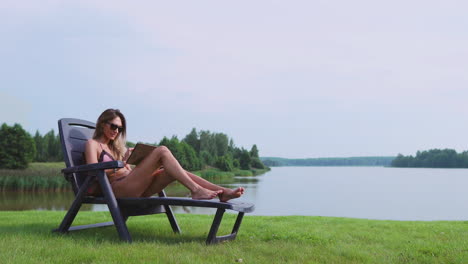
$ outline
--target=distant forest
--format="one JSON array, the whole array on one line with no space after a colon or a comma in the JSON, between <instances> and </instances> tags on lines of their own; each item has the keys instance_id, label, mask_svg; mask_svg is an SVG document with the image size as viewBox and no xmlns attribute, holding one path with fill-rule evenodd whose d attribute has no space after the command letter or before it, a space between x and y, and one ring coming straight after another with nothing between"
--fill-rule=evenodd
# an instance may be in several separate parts
<instances>
[{"instance_id":1,"label":"distant forest","mask_svg":"<svg viewBox=\"0 0 468 264\"><path fill-rule=\"evenodd\" d=\"M391 166L392 160L396 157L378 157L356 157L334 158L319 158L297 159L291 159L272 157L261 157L262 162L267 166L273 167L278 166Z\"/></svg>"},{"instance_id":2,"label":"distant forest","mask_svg":"<svg viewBox=\"0 0 468 264\"><path fill-rule=\"evenodd\" d=\"M432 149L427 151L418 151L415 156L406 156L399 154L392 162L391 166L396 167L402 167L425 168L468 168L468 150L458 154L454 149Z\"/></svg>"}]
</instances>

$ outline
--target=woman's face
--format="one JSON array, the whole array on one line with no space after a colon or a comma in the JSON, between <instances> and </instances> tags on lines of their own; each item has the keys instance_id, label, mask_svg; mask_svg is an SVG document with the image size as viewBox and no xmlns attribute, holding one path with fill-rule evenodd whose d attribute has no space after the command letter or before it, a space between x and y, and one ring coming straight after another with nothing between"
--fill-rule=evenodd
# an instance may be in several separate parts
<instances>
[{"instance_id":1,"label":"woman's face","mask_svg":"<svg viewBox=\"0 0 468 264\"><path fill-rule=\"evenodd\" d=\"M120 117L117 117L107 122L104 126L104 135L110 140L115 140L120 132L123 130L122 123Z\"/></svg>"}]
</instances>

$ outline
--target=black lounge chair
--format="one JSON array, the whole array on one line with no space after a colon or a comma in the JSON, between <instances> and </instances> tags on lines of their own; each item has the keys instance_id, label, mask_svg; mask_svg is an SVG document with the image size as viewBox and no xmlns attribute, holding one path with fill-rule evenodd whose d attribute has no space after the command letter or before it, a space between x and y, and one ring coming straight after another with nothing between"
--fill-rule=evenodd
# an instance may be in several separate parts
<instances>
[{"instance_id":1,"label":"black lounge chair","mask_svg":"<svg viewBox=\"0 0 468 264\"><path fill-rule=\"evenodd\" d=\"M207 245L235 239L242 221L244 214L254 211L254 204L235 202L221 202L217 200L194 200L189 198L167 197L163 191L157 196L146 198L115 198L104 169L121 168L125 165L122 161L114 161L91 164L84 164L84 153L86 141L92 137L95 129L95 124L88 121L69 118L65 118L58 121L59 131L66 168L61 171L71 184L76 197L65 216L56 232L65 233L76 230L114 225L121 239L128 242L133 242L126 224L127 219L131 216L165 213L174 232L180 234L180 229L170 206L190 206L216 208L216 213L206 240ZM114 221L110 222L70 227L82 204L106 204ZM239 212L230 235L217 236L218 229L226 209ZM103 194L101 197L87 195L87 189L97 177Z\"/></svg>"}]
</instances>

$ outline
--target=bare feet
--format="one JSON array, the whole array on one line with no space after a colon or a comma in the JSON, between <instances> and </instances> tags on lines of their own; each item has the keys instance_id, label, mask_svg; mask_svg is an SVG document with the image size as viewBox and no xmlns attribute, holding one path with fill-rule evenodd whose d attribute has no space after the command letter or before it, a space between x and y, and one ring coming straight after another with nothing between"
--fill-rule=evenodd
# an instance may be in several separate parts
<instances>
[{"instance_id":1,"label":"bare feet","mask_svg":"<svg viewBox=\"0 0 468 264\"><path fill-rule=\"evenodd\" d=\"M207 200L215 198L215 197L223 192L222 190L216 191L212 191L201 187L191 193L192 199L197 200Z\"/></svg>"},{"instance_id":2,"label":"bare feet","mask_svg":"<svg viewBox=\"0 0 468 264\"><path fill-rule=\"evenodd\" d=\"M235 189L224 189L223 192L218 195L221 202L226 202L230 200L231 199L239 198L244 192L245 189L243 187L239 187Z\"/></svg>"}]
</instances>

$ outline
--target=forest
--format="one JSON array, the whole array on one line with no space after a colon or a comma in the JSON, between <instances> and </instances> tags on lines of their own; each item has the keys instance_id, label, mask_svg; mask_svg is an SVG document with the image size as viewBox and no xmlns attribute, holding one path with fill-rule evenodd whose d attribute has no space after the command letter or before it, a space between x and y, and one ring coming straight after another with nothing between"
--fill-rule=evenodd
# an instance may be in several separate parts
<instances>
[{"instance_id":1,"label":"forest","mask_svg":"<svg viewBox=\"0 0 468 264\"><path fill-rule=\"evenodd\" d=\"M425 151L417 151L416 155L414 156L411 155L407 156L400 154L395 158L391 164L392 167L402 167L425 168L468 168L468 151L466 151L459 153L452 149L432 149Z\"/></svg>"},{"instance_id":2,"label":"forest","mask_svg":"<svg viewBox=\"0 0 468 264\"><path fill-rule=\"evenodd\" d=\"M247 170L253 168L264 169L265 165L260 161L258 148L255 144L248 150L235 146L233 139L230 139L225 133L215 133L205 130L198 131L193 127L192 131L181 140L174 136L170 138L164 137L159 143L148 143L154 145L162 145L167 146L185 169L190 170L200 170L207 167L216 167L223 171L231 171L235 169L240 169ZM0 168L11 169L25 169L30 162L59 162L63 160L59 135L52 130L42 136L37 130L34 136L32 136L22 128L20 124L16 124L9 126L4 123L0 128ZM127 146L131 147L136 144L132 142L127 142Z\"/></svg>"},{"instance_id":3,"label":"forest","mask_svg":"<svg viewBox=\"0 0 468 264\"><path fill-rule=\"evenodd\" d=\"M272 157L263 157L261 158L264 164L271 167L278 166L390 166L391 162L396 157L383 157L378 156L374 157L355 157L333 158L319 158L297 159L291 159Z\"/></svg>"}]
</instances>

